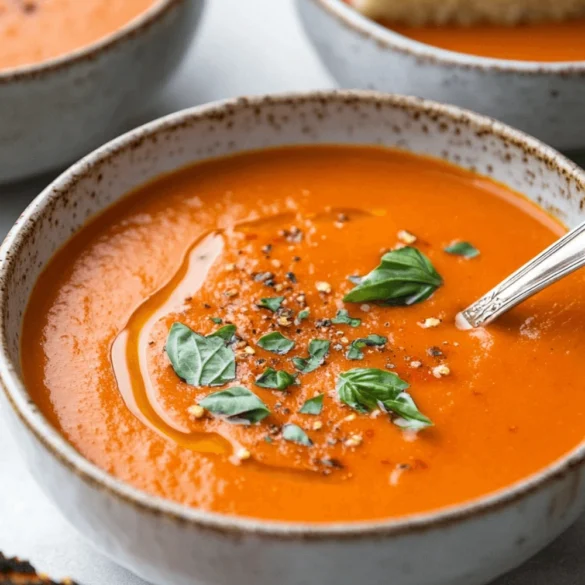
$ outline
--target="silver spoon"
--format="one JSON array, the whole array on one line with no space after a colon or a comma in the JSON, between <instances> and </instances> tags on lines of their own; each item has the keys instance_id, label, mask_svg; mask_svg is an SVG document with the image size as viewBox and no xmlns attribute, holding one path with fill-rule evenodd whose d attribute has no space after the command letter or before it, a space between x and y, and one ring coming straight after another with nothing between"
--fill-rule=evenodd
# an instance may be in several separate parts
<instances>
[{"instance_id":1,"label":"silver spoon","mask_svg":"<svg viewBox=\"0 0 585 585\"><path fill-rule=\"evenodd\" d=\"M495 287L485 295L456 316L456 325L461 329L468 329L481 327L488 324L509 310L541 290L585 265L585 222L569 232L533 259L527 263Z\"/></svg>"}]
</instances>

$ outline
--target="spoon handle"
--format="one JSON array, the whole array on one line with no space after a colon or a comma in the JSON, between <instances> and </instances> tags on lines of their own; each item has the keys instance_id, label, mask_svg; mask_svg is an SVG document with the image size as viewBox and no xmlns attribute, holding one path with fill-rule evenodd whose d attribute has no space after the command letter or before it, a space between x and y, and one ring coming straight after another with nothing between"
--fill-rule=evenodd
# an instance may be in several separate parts
<instances>
[{"instance_id":1,"label":"spoon handle","mask_svg":"<svg viewBox=\"0 0 585 585\"><path fill-rule=\"evenodd\" d=\"M569 232L494 288L480 299L457 315L457 324L462 328L474 328L486 325L504 313L544 288L585 265L585 222Z\"/></svg>"}]
</instances>

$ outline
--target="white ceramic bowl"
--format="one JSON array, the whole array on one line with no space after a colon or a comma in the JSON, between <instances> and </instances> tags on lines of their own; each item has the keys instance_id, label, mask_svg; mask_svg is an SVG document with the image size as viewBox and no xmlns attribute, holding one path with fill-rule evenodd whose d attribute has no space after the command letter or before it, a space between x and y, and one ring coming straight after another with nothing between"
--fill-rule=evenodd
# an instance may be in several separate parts
<instances>
[{"instance_id":1,"label":"white ceramic bowl","mask_svg":"<svg viewBox=\"0 0 585 585\"><path fill-rule=\"evenodd\" d=\"M490 176L524 193L571 226L584 219L585 173L550 148L499 123L459 109L416 99L369 92L331 92L233 100L190 109L151 123L109 143L73 166L37 197L15 225L0 249L0 374L9 422L34 477L71 523L102 552L150 582L161 585L233 585L245 580L256 585L356 585L480 585L523 562L568 527L585 507L585 444L541 472L486 498L432 513L379 522L310 524L262 521L200 511L148 495L122 482L85 460L46 420L29 397L20 375L19 344L22 316L33 285L49 258L85 221L133 189L161 174L206 158L255 148L304 143L382 144L441 158Z\"/></svg>"},{"instance_id":2,"label":"white ceramic bowl","mask_svg":"<svg viewBox=\"0 0 585 585\"><path fill-rule=\"evenodd\" d=\"M390 30L363 16L340 0L296 0L298 12L307 34L327 68L343 87L371 89L419 96L472 109L503 121L523 130L560 149L571 149L585 147L585 136L582 129L585 123L585 61L560 63L528 62L486 58L444 50L412 40Z\"/></svg>"},{"instance_id":3,"label":"white ceramic bowl","mask_svg":"<svg viewBox=\"0 0 585 585\"><path fill-rule=\"evenodd\" d=\"M102 40L57 58L31 65L0 71L0 183L12 181L67 165L128 128L129 124L176 70L189 45L203 9L204 0L157 0L149 10Z\"/></svg>"}]
</instances>

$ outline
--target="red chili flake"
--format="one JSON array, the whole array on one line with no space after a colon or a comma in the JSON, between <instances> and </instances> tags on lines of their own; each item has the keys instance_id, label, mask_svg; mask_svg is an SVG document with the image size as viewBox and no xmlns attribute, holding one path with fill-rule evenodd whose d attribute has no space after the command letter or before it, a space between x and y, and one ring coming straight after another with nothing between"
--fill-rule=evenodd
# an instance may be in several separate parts
<instances>
[{"instance_id":1,"label":"red chili flake","mask_svg":"<svg viewBox=\"0 0 585 585\"><path fill-rule=\"evenodd\" d=\"M334 458L327 457L323 457L319 462L323 465L334 468L339 469L343 469L343 464L338 460Z\"/></svg>"},{"instance_id":2,"label":"red chili flake","mask_svg":"<svg viewBox=\"0 0 585 585\"><path fill-rule=\"evenodd\" d=\"M38 7L36 3L31 0L23 2L22 7L23 12L27 14L31 14L35 12L36 11Z\"/></svg>"},{"instance_id":3,"label":"red chili flake","mask_svg":"<svg viewBox=\"0 0 585 585\"><path fill-rule=\"evenodd\" d=\"M415 459L413 462L413 467L416 469L426 469L428 468L428 464L424 462L425 461L419 459Z\"/></svg>"}]
</instances>

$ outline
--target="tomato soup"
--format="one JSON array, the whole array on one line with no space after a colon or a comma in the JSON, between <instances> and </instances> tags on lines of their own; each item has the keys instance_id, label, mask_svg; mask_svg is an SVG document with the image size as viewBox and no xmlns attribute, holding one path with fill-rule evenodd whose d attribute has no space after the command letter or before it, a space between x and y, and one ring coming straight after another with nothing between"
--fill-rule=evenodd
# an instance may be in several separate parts
<instances>
[{"instance_id":1,"label":"tomato soup","mask_svg":"<svg viewBox=\"0 0 585 585\"><path fill-rule=\"evenodd\" d=\"M573 21L536 23L513 26L483 25L461 26L453 25L413 27L389 23L383 23L389 28L412 39L441 48L457 52L501 59L546 62L580 61L585 60L585 18Z\"/></svg>"},{"instance_id":2,"label":"tomato soup","mask_svg":"<svg viewBox=\"0 0 585 585\"><path fill-rule=\"evenodd\" d=\"M155 4L158 0L0 0L0 70L10 68L34 64L58 57L91 44L113 33Z\"/></svg>"},{"instance_id":3,"label":"tomato soup","mask_svg":"<svg viewBox=\"0 0 585 585\"><path fill-rule=\"evenodd\" d=\"M524 197L491 180L440 161L376 147L310 146L257 151L205 162L165 176L135 191L88 223L55 255L35 285L23 322L22 365L28 389L43 413L80 453L111 474L146 492L205 510L266 519L321 522L392 518L453 505L499 490L539 470L574 448L585 435L585 361L583 274L578 273L535 296L485 329L461 332L454 324L455 314L564 233L565 228Z\"/></svg>"},{"instance_id":4,"label":"tomato soup","mask_svg":"<svg viewBox=\"0 0 585 585\"><path fill-rule=\"evenodd\" d=\"M381 24L398 33L423 43L452 51L486 57L511 60L546 62L580 61L585 59L585 19L580 18L561 20L562 15L567 13L560 8L556 20L531 22L515 25L495 24L491 21L481 24L475 23L468 26L456 23L436 25L414 26L399 22L382 20ZM494 19L498 13L494 8L493 13L487 12ZM343 0L350 5L357 4L354 0ZM574 5L566 8L576 9Z\"/></svg>"}]
</instances>

